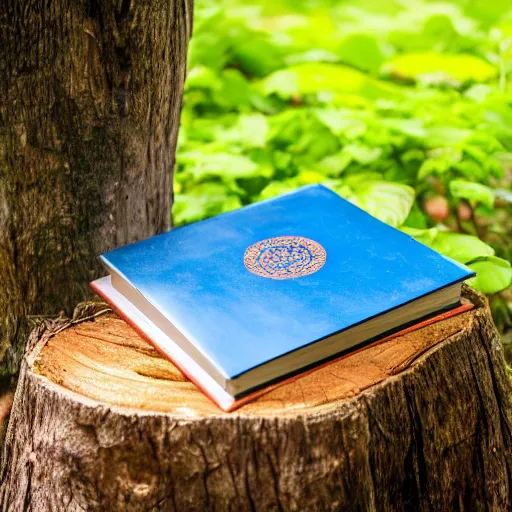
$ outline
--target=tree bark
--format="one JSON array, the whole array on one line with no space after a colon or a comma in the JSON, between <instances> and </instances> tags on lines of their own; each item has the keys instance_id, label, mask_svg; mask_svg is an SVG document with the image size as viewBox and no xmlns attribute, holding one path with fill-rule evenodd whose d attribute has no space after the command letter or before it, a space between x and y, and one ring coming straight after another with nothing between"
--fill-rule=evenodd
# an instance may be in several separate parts
<instances>
[{"instance_id":1,"label":"tree bark","mask_svg":"<svg viewBox=\"0 0 512 512\"><path fill-rule=\"evenodd\" d=\"M106 250L151 236L170 227L174 157L186 64L186 51L192 23L192 0L3 0L0 15L0 375L15 372L24 347L16 341L24 338L27 315L69 313L77 303L89 297L88 282L102 273L96 256Z\"/></svg>"},{"instance_id":2,"label":"tree bark","mask_svg":"<svg viewBox=\"0 0 512 512\"><path fill-rule=\"evenodd\" d=\"M32 333L28 354L24 360L5 447L1 471L0 501L4 510L123 510L306 510L393 511L512 510L511 476L512 450L510 399L512 389L506 373L500 342L484 298L468 290L464 293L478 308L422 329L367 348L293 382L277 388L233 413L222 413L168 362L157 355L126 323L95 305L78 311L72 323L47 322Z\"/></svg>"}]
</instances>

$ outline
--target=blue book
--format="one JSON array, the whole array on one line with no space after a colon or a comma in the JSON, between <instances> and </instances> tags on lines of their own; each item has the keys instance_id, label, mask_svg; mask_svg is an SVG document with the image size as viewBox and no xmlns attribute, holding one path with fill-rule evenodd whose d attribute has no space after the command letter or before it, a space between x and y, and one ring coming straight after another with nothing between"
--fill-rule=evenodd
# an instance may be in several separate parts
<instances>
[{"instance_id":1,"label":"blue book","mask_svg":"<svg viewBox=\"0 0 512 512\"><path fill-rule=\"evenodd\" d=\"M92 284L94 288L174 362L224 409L247 393L332 358L342 352L460 303L461 282L475 274L468 268L441 255L402 232L381 222L323 186L315 185L203 221L192 224L101 255L110 275Z\"/></svg>"}]
</instances>

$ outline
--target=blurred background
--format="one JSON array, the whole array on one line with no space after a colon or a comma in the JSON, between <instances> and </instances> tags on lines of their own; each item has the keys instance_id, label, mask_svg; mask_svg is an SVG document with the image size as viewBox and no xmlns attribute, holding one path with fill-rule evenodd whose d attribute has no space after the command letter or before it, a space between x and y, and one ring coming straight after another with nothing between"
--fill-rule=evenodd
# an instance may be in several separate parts
<instances>
[{"instance_id":1,"label":"blurred background","mask_svg":"<svg viewBox=\"0 0 512 512\"><path fill-rule=\"evenodd\" d=\"M197 0L194 33L191 43L175 179L174 225L180 226L313 183L322 183L385 222L399 228L442 253L472 267L478 274L470 284L489 296L496 324L501 332L508 359L512 360L512 151L512 4L507 0L455 0L440 2L377 0L251 0Z\"/></svg>"}]
</instances>

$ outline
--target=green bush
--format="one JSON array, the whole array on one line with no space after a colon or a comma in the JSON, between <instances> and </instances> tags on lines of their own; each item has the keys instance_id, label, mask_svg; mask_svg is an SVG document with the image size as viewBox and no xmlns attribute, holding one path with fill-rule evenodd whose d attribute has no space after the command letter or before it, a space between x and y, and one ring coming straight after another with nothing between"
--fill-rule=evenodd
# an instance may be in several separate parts
<instances>
[{"instance_id":1,"label":"green bush","mask_svg":"<svg viewBox=\"0 0 512 512\"><path fill-rule=\"evenodd\" d=\"M512 67L512 10L506 1L475 2L467 0L440 2L369 0L357 2L338 0L221 1L197 3L194 33L191 43L175 181L176 198L173 212L175 225L186 224L313 183L323 183L381 220L407 232L421 242L473 268L478 274L469 284L491 296L496 321L503 331L511 327L512 184L512 97L507 79Z\"/></svg>"}]
</instances>

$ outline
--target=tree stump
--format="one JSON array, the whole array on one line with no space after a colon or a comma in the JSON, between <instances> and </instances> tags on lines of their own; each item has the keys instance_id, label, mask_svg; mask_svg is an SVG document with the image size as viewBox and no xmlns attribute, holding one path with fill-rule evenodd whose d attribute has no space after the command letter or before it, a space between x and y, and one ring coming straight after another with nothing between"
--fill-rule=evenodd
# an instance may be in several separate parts
<instances>
[{"instance_id":1,"label":"tree stump","mask_svg":"<svg viewBox=\"0 0 512 512\"><path fill-rule=\"evenodd\" d=\"M309 510L413 510L482 510L503 511L511 509L511 390L499 340L486 303L481 296L465 288L464 295L476 305L473 310L354 353L300 379L277 388L233 413L223 413L113 312L79 313L73 322L46 322L33 331L22 367L3 454L0 495L3 510L123 510Z\"/></svg>"}]
</instances>

